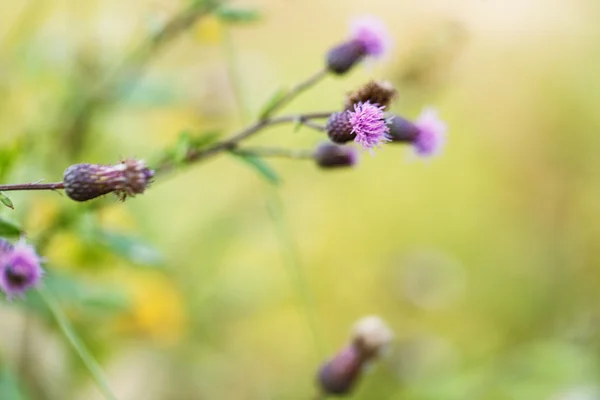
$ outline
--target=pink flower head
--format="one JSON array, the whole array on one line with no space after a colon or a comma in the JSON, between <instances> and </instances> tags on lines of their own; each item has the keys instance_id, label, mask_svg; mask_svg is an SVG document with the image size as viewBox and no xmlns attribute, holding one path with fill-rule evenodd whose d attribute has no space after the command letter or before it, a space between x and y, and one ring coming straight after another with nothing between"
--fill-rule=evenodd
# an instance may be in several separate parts
<instances>
[{"instance_id":1,"label":"pink flower head","mask_svg":"<svg viewBox=\"0 0 600 400\"><path fill-rule=\"evenodd\" d=\"M447 128L445 123L439 118L436 110L432 108L425 108L422 112L418 119L414 123L418 130L418 133L413 143L414 148L417 155L423 157L430 157L440 153L446 141L446 134Z\"/></svg>"},{"instance_id":2,"label":"pink flower head","mask_svg":"<svg viewBox=\"0 0 600 400\"><path fill-rule=\"evenodd\" d=\"M365 54L370 56L377 57L383 56L391 47L392 41L386 26L379 18L372 16L364 16L355 20L354 20L351 26L351 32L353 40L361 44L364 49Z\"/></svg>"},{"instance_id":3,"label":"pink flower head","mask_svg":"<svg viewBox=\"0 0 600 400\"><path fill-rule=\"evenodd\" d=\"M0 257L0 288L6 295L9 299L18 296L22 296L26 290L37 285L43 274L43 270L40 265L41 260L32 246L27 245L22 238L11 250Z\"/></svg>"},{"instance_id":4,"label":"pink flower head","mask_svg":"<svg viewBox=\"0 0 600 400\"><path fill-rule=\"evenodd\" d=\"M387 125L383 110L386 107L381 107L374 105L368 102L360 102L354 105L354 111L348 111L349 121L352 127L352 133L356 135L354 141L361 145L365 149L370 150L390 140L388 137L389 129Z\"/></svg>"}]
</instances>

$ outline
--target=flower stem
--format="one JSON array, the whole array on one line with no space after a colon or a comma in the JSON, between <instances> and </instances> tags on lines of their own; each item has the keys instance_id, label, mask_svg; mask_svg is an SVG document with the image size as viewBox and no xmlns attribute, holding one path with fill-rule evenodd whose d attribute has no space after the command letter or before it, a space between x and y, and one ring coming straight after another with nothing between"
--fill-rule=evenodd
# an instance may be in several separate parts
<instances>
[{"instance_id":1,"label":"flower stem","mask_svg":"<svg viewBox=\"0 0 600 400\"><path fill-rule=\"evenodd\" d=\"M276 157L294 159L313 159L314 155L313 150L301 149L269 148L271 147L246 147L232 150L233 153L241 155L249 155L263 157Z\"/></svg>"},{"instance_id":2,"label":"flower stem","mask_svg":"<svg viewBox=\"0 0 600 400\"><path fill-rule=\"evenodd\" d=\"M184 160L186 164L197 162L218 154L224 151L230 151L235 149L240 142L252 136L267 127L279 124L297 122L305 124L309 119L328 118L332 112L318 112L312 113L296 115L290 115L260 120L245 128L233 135L229 138L205 148L189 151ZM171 171L175 166L174 162L168 161L157 166L154 171L156 175Z\"/></svg>"},{"instance_id":3,"label":"flower stem","mask_svg":"<svg viewBox=\"0 0 600 400\"><path fill-rule=\"evenodd\" d=\"M34 183L16 184L12 184L0 185L0 191L14 191L37 190L55 190L64 189L64 185L63 182L58 182L54 183Z\"/></svg>"},{"instance_id":4,"label":"flower stem","mask_svg":"<svg viewBox=\"0 0 600 400\"><path fill-rule=\"evenodd\" d=\"M324 68L316 73L310 76L310 77L294 86L290 89L287 92L277 103L270 108L269 112L263 115L263 120L268 118L274 114L278 110L286 105L296 97L303 92L313 86L324 78L328 73L328 69Z\"/></svg>"}]
</instances>

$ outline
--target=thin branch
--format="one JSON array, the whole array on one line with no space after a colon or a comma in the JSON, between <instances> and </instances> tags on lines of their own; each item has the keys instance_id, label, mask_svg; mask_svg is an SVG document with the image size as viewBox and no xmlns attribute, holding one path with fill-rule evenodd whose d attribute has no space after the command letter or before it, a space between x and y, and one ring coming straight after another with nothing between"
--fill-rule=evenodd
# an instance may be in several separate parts
<instances>
[{"instance_id":1,"label":"thin branch","mask_svg":"<svg viewBox=\"0 0 600 400\"><path fill-rule=\"evenodd\" d=\"M276 104L272 106L267 114L263 116L264 120L268 118L281 108L286 105L296 97L303 92L313 86L324 78L328 74L328 70L325 68L320 70L305 80L299 83L287 91L287 92Z\"/></svg>"},{"instance_id":2,"label":"thin branch","mask_svg":"<svg viewBox=\"0 0 600 400\"><path fill-rule=\"evenodd\" d=\"M241 155L250 155L264 157L274 157L294 159L314 159L314 151L310 149L292 149L268 147L245 147L241 148L232 150L233 153Z\"/></svg>"},{"instance_id":3,"label":"thin branch","mask_svg":"<svg viewBox=\"0 0 600 400\"><path fill-rule=\"evenodd\" d=\"M63 182L58 182L54 183L34 183L16 184L12 184L0 185L0 191L14 191L37 190L55 190L64 189L64 185Z\"/></svg>"},{"instance_id":4,"label":"thin branch","mask_svg":"<svg viewBox=\"0 0 600 400\"><path fill-rule=\"evenodd\" d=\"M213 156L221 152L234 150L240 142L252 136L267 127L285 123L297 122L304 123L309 120L315 118L325 118L330 116L331 112L326 113L322 112L296 115L290 115L260 120L236 133L227 139L205 148L189 151L184 160L187 165ZM166 162L155 167L155 173L156 175L171 171L176 165L170 161Z\"/></svg>"}]
</instances>

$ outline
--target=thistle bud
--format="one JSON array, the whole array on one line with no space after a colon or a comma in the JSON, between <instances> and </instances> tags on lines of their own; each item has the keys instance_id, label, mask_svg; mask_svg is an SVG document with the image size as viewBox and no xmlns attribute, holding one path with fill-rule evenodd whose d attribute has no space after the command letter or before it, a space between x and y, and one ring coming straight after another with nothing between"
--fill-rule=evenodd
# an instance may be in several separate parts
<instances>
[{"instance_id":1,"label":"thistle bud","mask_svg":"<svg viewBox=\"0 0 600 400\"><path fill-rule=\"evenodd\" d=\"M343 349L330 360L322 365L318 374L318 379L321 390L326 394L335 395L342 395L349 394L358 381L363 364L359 350L355 346L351 345Z\"/></svg>"},{"instance_id":2,"label":"thistle bud","mask_svg":"<svg viewBox=\"0 0 600 400\"><path fill-rule=\"evenodd\" d=\"M67 168L64 173L64 185L67 196L76 201L86 201L113 192L122 200L125 200L127 196L133 197L137 194L142 194L150 183L154 173L147 167L143 161L129 159L114 165L82 164L76 164Z\"/></svg>"},{"instance_id":3,"label":"thistle bud","mask_svg":"<svg viewBox=\"0 0 600 400\"><path fill-rule=\"evenodd\" d=\"M385 26L379 19L367 16L354 21L351 31L351 36L349 40L332 48L327 54L326 59L327 68L330 72L341 75L349 71L355 65L367 56L380 57L387 51L390 46L390 42L389 35Z\"/></svg>"},{"instance_id":4,"label":"thistle bud","mask_svg":"<svg viewBox=\"0 0 600 400\"><path fill-rule=\"evenodd\" d=\"M390 82L384 81L379 82L371 81L356 91L349 94L344 105L346 110L353 110L355 105L359 103L364 103L368 102L375 105L382 106L387 108L391 102L396 97L397 92Z\"/></svg>"},{"instance_id":5,"label":"thistle bud","mask_svg":"<svg viewBox=\"0 0 600 400\"><path fill-rule=\"evenodd\" d=\"M355 387L367 364L381 356L382 350L392 341L393 333L380 317L370 316L359 320L354 327L351 337L350 343L320 367L317 378L321 392L326 395L338 395L342 396L350 394Z\"/></svg>"},{"instance_id":6,"label":"thistle bud","mask_svg":"<svg viewBox=\"0 0 600 400\"><path fill-rule=\"evenodd\" d=\"M351 41L349 42L343 43L334 47L327 53L326 60L328 70L335 74L341 75L349 71L352 67L363 59L366 55L364 47L359 41Z\"/></svg>"},{"instance_id":7,"label":"thistle bud","mask_svg":"<svg viewBox=\"0 0 600 400\"><path fill-rule=\"evenodd\" d=\"M354 140L356 137L356 133L353 132L353 127L349 119L349 114L346 112L338 112L330 115L326 126L326 130L329 137L334 143L342 144Z\"/></svg>"},{"instance_id":8,"label":"thistle bud","mask_svg":"<svg viewBox=\"0 0 600 400\"><path fill-rule=\"evenodd\" d=\"M359 349L363 359L367 361L379 357L391 342L393 338L393 332L381 318L376 316L367 316L358 321L353 328L352 340L356 347Z\"/></svg>"},{"instance_id":9,"label":"thistle bud","mask_svg":"<svg viewBox=\"0 0 600 400\"><path fill-rule=\"evenodd\" d=\"M392 120L388 120L388 124L389 130L388 135L392 142L406 142L411 144L416 154L420 157L426 158L434 156L440 153L446 142L446 133L447 129L446 125L438 116L436 110L429 108L425 108L417 119L413 122L407 120L399 116L394 116Z\"/></svg>"},{"instance_id":10,"label":"thistle bud","mask_svg":"<svg viewBox=\"0 0 600 400\"><path fill-rule=\"evenodd\" d=\"M324 143L315 150L314 158L318 166L325 169L345 167L350 167L355 165L358 161L358 153L353 147L347 146L343 146L331 143Z\"/></svg>"},{"instance_id":11,"label":"thistle bud","mask_svg":"<svg viewBox=\"0 0 600 400\"><path fill-rule=\"evenodd\" d=\"M415 124L408 120L398 115L394 115L394 117L388 125L389 129L388 135L392 142L407 142L411 143L415 141L419 133L419 129Z\"/></svg>"}]
</instances>

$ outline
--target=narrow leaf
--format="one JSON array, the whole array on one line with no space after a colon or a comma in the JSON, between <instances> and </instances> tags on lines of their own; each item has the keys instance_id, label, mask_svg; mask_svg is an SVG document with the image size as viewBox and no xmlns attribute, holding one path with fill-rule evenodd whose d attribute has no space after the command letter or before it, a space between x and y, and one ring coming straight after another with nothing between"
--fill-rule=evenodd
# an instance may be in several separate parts
<instances>
[{"instance_id":1,"label":"narrow leaf","mask_svg":"<svg viewBox=\"0 0 600 400\"><path fill-rule=\"evenodd\" d=\"M6 206L14 210L14 206L12 200L6 195L2 192L0 192L0 202Z\"/></svg>"},{"instance_id":2,"label":"narrow leaf","mask_svg":"<svg viewBox=\"0 0 600 400\"><path fill-rule=\"evenodd\" d=\"M12 222L2 218L0 218L0 236L11 237L19 236L22 232L21 228L16 224Z\"/></svg>"},{"instance_id":3,"label":"narrow leaf","mask_svg":"<svg viewBox=\"0 0 600 400\"><path fill-rule=\"evenodd\" d=\"M242 9L225 7L221 7L216 11L216 15L223 21L230 23L246 23L255 22L261 19L261 15L259 11L254 9Z\"/></svg>"},{"instance_id":4,"label":"narrow leaf","mask_svg":"<svg viewBox=\"0 0 600 400\"><path fill-rule=\"evenodd\" d=\"M274 185L278 185L281 183L281 179L274 169L269 165L261 158L251 154L245 154L241 153L239 154L235 154L236 156L254 169L261 176L268 182Z\"/></svg>"},{"instance_id":5,"label":"narrow leaf","mask_svg":"<svg viewBox=\"0 0 600 400\"><path fill-rule=\"evenodd\" d=\"M280 101L284 98L287 93L286 89L281 88L272 95L270 99L266 102L261 111L259 115L261 120L266 118L270 116L271 112L277 107Z\"/></svg>"}]
</instances>

